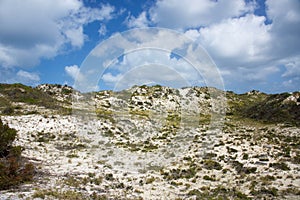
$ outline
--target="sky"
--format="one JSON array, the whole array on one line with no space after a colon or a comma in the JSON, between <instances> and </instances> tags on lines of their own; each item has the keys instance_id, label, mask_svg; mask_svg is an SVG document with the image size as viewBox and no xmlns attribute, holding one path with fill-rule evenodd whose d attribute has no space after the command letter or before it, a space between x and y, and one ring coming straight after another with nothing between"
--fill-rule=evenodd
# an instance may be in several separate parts
<instances>
[{"instance_id":1,"label":"sky","mask_svg":"<svg viewBox=\"0 0 300 200\"><path fill-rule=\"evenodd\" d=\"M300 0L137 0L0 0L0 83L13 83L18 82L33 86L45 83L76 85L76 82L91 80L87 73L97 75L97 87L89 89L123 89L138 84L160 84L175 87L191 86L195 85L204 86L214 86L206 72L213 72L223 84L223 89L243 93L254 89L268 93L291 92L300 90ZM188 44L194 44L202 50L191 54L175 54L176 50L188 43L182 41L189 41ZM88 70L87 65L97 53L98 56L94 64L104 65L104 56L110 56L111 63L104 68L95 66L92 70ZM195 69L195 63L190 62L193 56L208 62L201 67L203 71ZM98 54L107 45L114 46L123 48L121 54L114 54L114 49L110 47L106 53ZM149 38L153 38L151 45L156 48L149 48Z\"/></svg>"}]
</instances>

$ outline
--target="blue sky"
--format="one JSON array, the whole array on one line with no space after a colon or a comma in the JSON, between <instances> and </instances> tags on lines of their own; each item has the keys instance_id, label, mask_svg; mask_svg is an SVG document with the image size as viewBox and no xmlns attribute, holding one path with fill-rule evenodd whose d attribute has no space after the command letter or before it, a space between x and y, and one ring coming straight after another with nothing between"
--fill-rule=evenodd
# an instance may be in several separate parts
<instances>
[{"instance_id":1,"label":"blue sky","mask_svg":"<svg viewBox=\"0 0 300 200\"><path fill-rule=\"evenodd\" d=\"M74 84L74 80L78 80L82 75L82 64L92 50L113 35L136 28L154 27L172 29L202 46L214 62L220 73L226 90L231 90L241 93L254 89L270 93L300 90L300 0L294 0L171 0L80 0L0 0L0 82L5 83L19 82L33 86L43 83ZM121 84L125 87L129 87L137 83L162 83L166 80L173 81L172 86L184 86L171 77L171 70L178 72L193 85L206 85L195 74L194 70L185 63L183 58L173 58L170 52L146 51L140 51L124 55L100 77L99 89L111 89ZM143 61L138 58L152 57L158 65L153 66L147 65L140 66ZM127 82L121 79L123 75L127 73ZM161 44L165 43L166 38L161 38Z\"/></svg>"}]
</instances>

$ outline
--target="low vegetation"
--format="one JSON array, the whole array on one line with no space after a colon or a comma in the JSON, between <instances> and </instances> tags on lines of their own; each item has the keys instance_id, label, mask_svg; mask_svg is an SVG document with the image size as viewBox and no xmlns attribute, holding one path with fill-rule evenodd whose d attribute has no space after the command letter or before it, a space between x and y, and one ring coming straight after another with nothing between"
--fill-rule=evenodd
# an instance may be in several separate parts
<instances>
[{"instance_id":1,"label":"low vegetation","mask_svg":"<svg viewBox=\"0 0 300 200\"><path fill-rule=\"evenodd\" d=\"M272 94L269 95L258 91L253 91L243 94L236 94L232 92L227 92L228 105L231 109L226 114L232 115L236 115L245 118L250 118L264 122L271 123L283 123L289 125L293 125L300 126L300 110L299 105L300 101L299 92L290 93ZM295 98L295 101L287 100L292 94Z\"/></svg>"},{"instance_id":2,"label":"low vegetation","mask_svg":"<svg viewBox=\"0 0 300 200\"><path fill-rule=\"evenodd\" d=\"M29 86L27 86L20 84L0 84L0 93L5 97L1 97L0 102L0 107L2 103L3 104L6 104L6 102L19 102L28 104L32 105L43 106L50 109L59 109L63 108L59 105L59 102L52 97L52 96L37 89ZM8 103L4 109L6 109L10 107L10 106Z\"/></svg>"},{"instance_id":3,"label":"low vegetation","mask_svg":"<svg viewBox=\"0 0 300 200\"><path fill-rule=\"evenodd\" d=\"M0 198L8 199L17 197L26 199L142 199L152 195L156 198L185 199L283 199L287 196L297 199L300 194L297 184L299 180L300 145L299 128L299 96L296 92L271 95L255 91L242 94L227 92L226 96L228 105L223 127L210 126L218 118L214 116L216 111L212 111L214 96L209 91L215 89L195 87L179 90L161 86L136 86L130 89L118 92L108 91L93 92L84 94L77 92L75 97L81 100L72 111L71 103L73 90L71 87L56 85L44 85L34 88L18 84L0 84L0 104L1 118L13 127L19 126L21 133L17 141L17 131L0 121L0 190L12 189L16 192L1 191ZM27 186L21 184L31 182L37 169L40 173L36 183ZM58 110L64 110L68 113L83 114L77 119L76 115L64 116ZM21 154L24 148L15 144L23 145L27 150L22 154L38 164L33 165ZM86 100L90 104L83 104Z\"/></svg>"},{"instance_id":4,"label":"low vegetation","mask_svg":"<svg viewBox=\"0 0 300 200\"><path fill-rule=\"evenodd\" d=\"M34 173L34 166L23 158L22 159L21 153L23 149L19 146L13 146L13 143L17 135L16 130L9 127L5 123L4 125L0 118L0 190L7 189L25 182L32 180Z\"/></svg>"}]
</instances>

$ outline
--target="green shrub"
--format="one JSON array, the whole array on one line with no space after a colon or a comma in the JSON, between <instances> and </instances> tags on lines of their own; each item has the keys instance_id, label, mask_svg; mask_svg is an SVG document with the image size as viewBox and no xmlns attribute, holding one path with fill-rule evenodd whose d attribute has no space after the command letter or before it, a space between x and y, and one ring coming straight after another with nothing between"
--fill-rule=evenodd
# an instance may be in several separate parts
<instances>
[{"instance_id":1,"label":"green shrub","mask_svg":"<svg viewBox=\"0 0 300 200\"><path fill-rule=\"evenodd\" d=\"M14 112L14 108L10 106L8 106L4 108L2 112L2 114L9 115L13 114Z\"/></svg>"},{"instance_id":2,"label":"green shrub","mask_svg":"<svg viewBox=\"0 0 300 200\"><path fill-rule=\"evenodd\" d=\"M215 176L210 176L206 175L202 178L205 180L212 181L216 181Z\"/></svg>"},{"instance_id":3,"label":"green shrub","mask_svg":"<svg viewBox=\"0 0 300 200\"><path fill-rule=\"evenodd\" d=\"M19 185L21 183L26 182L32 180L34 172L34 167L31 163L27 163L23 164L20 162L19 158L15 157L10 157L6 159L1 159L0 164L0 190L7 189L13 186Z\"/></svg>"},{"instance_id":4,"label":"green shrub","mask_svg":"<svg viewBox=\"0 0 300 200\"><path fill-rule=\"evenodd\" d=\"M38 198L43 199L58 199L69 200L73 200L90 199L87 197L83 194L82 193L71 190L62 191L62 190L55 189L51 189L47 190L48 189L44 189L42 190L36 190L32 197L34 199ZM105 199L105 196L99 196L95 194L93 194L92 199Z\"/></svg>"},{"instance_id":5,"label":"green shrub","mask_svg":"<svg viewBox=\"0 0 300 200\"><path fill-rule=\"evenodd\" d=\"M0 157L6 157L9 153L9 151L12 147L12 142L15 140L16 134L17 131L15 129L9 128L7 124L3 124L3 123L0 118Z\"/></svg>"},{"instance_id":6,"label":"green shrub","mask_svg":"<svg viewBox=\"0 0 300 200\"><path fill-rule=\"evenodd\" d=\"M216 170L220 170L222 169L222 165L215 161L210 159L206 159L205 161L204 159L203 165L204 163L204 168L210 170L214 169Z\"/></svg>"},{"instance_id":7,"label":"green shrub","mask_svg":"<svg viewBox=\"0 0 300 200\"><path fill-rule=\"evenodd\" d=\"M150 184L154 182L155 180L155 178L153 177L148 178L146 180L146 184Z\"/></svg>"},{"instance_id":8,"label":"green shrub","mask_svg":"<svg viewBox=\"0 0 300 200\"><path fill-rule=\"evenodd\" d=\"M191 190L187 193L188 196L192 196L197 197L194 199L205 200L203 199L216 200L225 200L229 199L242 200L247 200L251 199L246 195L241 192L234 189L228 189L221 186L219 186L211 190L209 187L205 187L201 188L201 191L197 189Z\"/></svg>"},{"instance_id":9,"label":"green shrub","mask_svg":"<svg viewBox=\"0 0 300 200\"><path fill-rule=\"evenodd\" d=\"M252 195L261 196L270 195L274 196L278 196L278 189L274 187L268 188L262 187L261 189L257 190L253 190L250 192Z\"/></svg>"},{"instance_id":10,"label":"green shrub","mask_svg":"<svg viewBox=\"0 0 300 200\"><path fill-rule=\"evenodd\" d=\"M30 163L24 162L21 156L22 147L18 146L12 146L13 141L15 140L16 134L16 130L11 128L7 125L2 123L0 118L0 190L6 189L24 182L29 181L33 178L34 172L34 166Z\"/></svg>"},{"instance_id":11,"label":"green shrub","mask_svg":"<svg viewBox=\"0 0 300 200\"><path fill-rule=\"evenodd\" d=\"M249 159L249 155L246 153L244 153L243 156L242 160L243 159L244 160L248 160Z\"/></svg>"},{"instance_id":12,"label":"green shrub","mask_svg":"<svg viewBox=\"0 0 300 200\"><path fill-rule=\"evenodd\" d=\"M289 166L285 163L283 162L280 162L276 163L270 163L269 166L276 169L285 170L285 171L290 170Z\"/></svg>"},{"instance_id":13,"label":"green shrub","mask_svg":"<svg viewBox=\"0 0 300 200\"><path fill-rule=\"evenodd\" d=\"M164 177L164 179L171 180L184 178L189 179L195 177L196 174L199 169L194 167L191 167L187 169L172 169L168 172L162 171L161 173Z\"/></svg>"}]
</instances>

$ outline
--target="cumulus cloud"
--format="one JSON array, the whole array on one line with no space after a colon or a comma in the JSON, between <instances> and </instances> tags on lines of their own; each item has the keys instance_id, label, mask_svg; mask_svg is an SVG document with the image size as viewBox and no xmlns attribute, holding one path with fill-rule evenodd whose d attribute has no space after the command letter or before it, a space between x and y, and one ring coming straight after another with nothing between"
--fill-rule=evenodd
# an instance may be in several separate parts
<instances>
[{"instance_id":1,"label":"cumulus cloud","mask_svg":"<svg viewBox=\"0 0 300 200\"><path fill-rule=\"evenodd\" d=\"M206 26L218 22L222 21L224 19L234 17L238 17L249 11L253 10L254 6L252 3L247 4L242 0L237 0L233 1L229 0L221 0L217 1L205 0L183 0L179 1L175 0L160 0L162 1L157 1L155 5L151 8L149 12L151 21L155 23L159 26L178 29L183 30L187 28L193 28L201 26Z\"/></svg>"},{"instance_id":2,"label":"cumulus cloud","mask_svg":"<svg viewBox=\"0 0 300 200\"><path fill-rule=\"evenodd\" d=\"M31 85L38 85L40 80L39 74L34 72L30 72L22 70L17 70L13 68L6 69L0 68L0 74L1 74L0 78L0 82L7 83L21 83Z\"/></svg>"},{"instance_id":3,"label":"cumulus cloud","mask_svg":"<svg viewBox=\"0 0 300 200\"><path fill-rule=\"evenodd\" d=\"M130 15L125 21L128 28L155 26L176 29L204 47L211 56L219 68L227 85L237 88L244 84L255 89L261 84L272 83L276 79L278 89L282 84L286 88L299 89L300 81L300 39L300 0L265 0L266 16L258 16L254 10L260 5L254 0L220 0L216 1L210 0L157 0L147 9L134 16ZM38 75L31 72L16 70L16 66L21 67L34 66L43 58L52 58L70 48L81 48L87 39L84 28L86 24L96 21L100 22L99 35L105 35L107 31L105 22L115 16L115 8L107 4L96 8L85 7L82 1L74 0L61 1L57 0L46 0L42 2L33 0L22 1L14 0L1 0L0 5L0 64L1 78L8 77L7 80L30 80L34 82L39 81ZM172 57L170 52L145 51L133 52L123 56L123 61L112 63L110 59L114 55L118 56L123 53L123 49L129 49L133 46L144 48L152 46L164 49L177 49L187 44L185 40L179 41L177 37L162 29L158 34L153 34L146 31L135 32L130 38L135 41L121 38L113 43L108 43L107 47L103 46L91 53L97 55L105 55L109 52L103 61L103 65L106 66L106 61L111 64L110 68L117 71L103 73L103 80L112 85L132 79L138 83L143 82L131 73L135 72L143 77L145 82L150 81L171 80L168 75L172 70L180 73L183 79L197 80L196 74L184 60ZM74 79L82 80L95 72L84 71L80 74L79 66L65 66L65 72ZM121 47L115 51L111 51L111 46ZM139 70L133 66L141 66ZM158 78L157 71L161 72ZM124 8L119 12L125 12ZM148 70L143 66L149 66ZM162 66L173 66L168 68ZM131 75L126 72L130 71Z\"/></svg>"},{"instance_id":4,"label":"cumulus cloud","mask_svg":"<svg viewBox=\"0 0 300 200\"><path fill-rule=\"evenodd\" d=\"M248 81L266 81L268 76L275 74L275 73L280 71L278 67L274 66L269 66L271 67L264 67L260 69L255 69L247 68L243 70L247 70L247 71L243 77L245 79Z\"/></svg>"},{"instance_id":5,"label":"cumulus cloud","mask_svg":"<svg viewBox=\"0 0 300 200\"><path fill-rule=\"evenodd\" d=\"M142 28L147 27L150 23L150 22L147 17L147 13L145 11L141 13L138 17L130 16L128 20L127 21L127 26L130 28Z\"/></svg>"},{"instance_id":6,"label":"cumulus cloud","mask_svg":"<svg viewBox=\"0 0 300 200\"><path fill-rule=\"evenodd\" d=\"M105 82L109 82L110 86L115 84L122 79L124 74L129 75L125 77L134 77L127 74L132 73L140 74L140 78L130 78L125 80L132 80L132 82L138 81L132 84L138 84L144 81L146 82L157 81L164 85L171 85L171 80L178 84L173 84L174 87L179 87L195 85L200 85L205 81L206 85L223 88L223 84L219 72L205 51L191 40L178 32L165 29L134 29L121 34L117 33L111 38L98 45L89 55L81 67L83 72L89 80L95 83L99 81L99 75ZM156 67L155 70L149 71L144 66L151 68ZM90 70L96 71L95 73L87 74ZM137 72L136 68L143 69ZM181 80L186 81L183 85ZM177 78L172 80L172 76Z\"/></svg>"},{"instance_id":7,"label":"cumulus cloud","mask_svg":"<svg viewBox=\"0 0 300 200\"><path fill-rule=\"evenodd\" d=\"M100 23L100 27L98 31L98 32L100 36L106 35L107 31L106 25L102 23L101 25Z\"/></svg>"},{"instance_id":8,"label":"cumulus cloud","mask_svg":"<svg viewBox=\"0 0 300 200\"><path fill-rule=\"evenodd\" d=\"M204 82L199 71L193 67L190 63L181 58L172 57L170 52L160 50L150 49L140 49L140 50L131 52L124 55L122 59L110 66L106 71L101 78L106 85L114 87L114 88L123 89L136 85L147 84L151 83L156 84L166 85L174 87L181 87L190 85L198 85ZM111 70L118 73L111 74ZM157 74L159 71L159 75Z\"/></svg>"},{"instance_id":9,"label":"cumulus cloud","mask_svg":"<svg viewBox=\"0 0 300 200\"><path fill-rule=\"evenodd\" d=\"M226 84L231 88L235 88L236 90L244 84L244 89L259 88L281 88L281 91L294 89L299 91L300 69L299 61L300 53L300 42L299 38L300 32L300 1L296 0L265 0L266 16L260 16L255 14L255 9L265 9L254 1L239 0L235 1L223 0L214 1L208 0L185 0L181 1L171 0L160 0L155 2L149 10L141 12L137 18L131 17L131 27L135 27L153 24L163 27L175 29L183 32L186 36L199 43L207 50L219 68ZM176 39L168 37L163 37L166 39L158 41L167 44L172 44ZM133 59L137 60L145 57L141 56ZM177 59L177 65L183 64ZM169 62L169 63L176 67L176 63Z\"/></svg>"},{"instance_id":10,"label":"cumulus cloud","mask_svg":"<svg viewBox=\"0 0 300 200\"><path fill-rule=\"evenodd\" d=\"M283 86L293 83L295 89L295 83L299 83L299 72L300 42L299 38L300 32L300 1L296 0L265 0L266 11L266 16L259 16L254 13L255 9L264 9L264 7L259 8L260 4L255 1L251 1L239 0L235 1L223 0L214 1L208 0L185 0L181 1L171 0L160 0L155 2L153 6L146 11L141 12L137 18L131 17L129 21L135 27L152 24L162 27L175 29L180 31L193 40L200 43L206 49L220 69L221 74L224 76L227 85L234 85L233 82L237 83L243 81L245 85L252 81L251 87L255 88L265 81L277 79ZM283 66L286 70L280 70ZM245 77L241 80L237 77ZM282 86L282 90L287 89ZM165 44L169 41L163 41ZM276 84L280 87L280 83Z\"/></svg>"},{"instance_id":11,"label":"cumulus cloud","mask_svg":"<svg viewBox=\"0 0 300 200\"><path fill-rule=\"evenodd\" d=\"M21 70L17 72L17 77L28 80L29 81L37 82L40 81L40 78L38 74L34 73L30 73L26 71Z\"/></svg>"},{"instance_id":12,"label":"cumulus cloud","mask_svg":"<svg viewBox=\"0 0 300 200\"><path fill-rule=\"evenodd\" d=\"M214 57L218 59L222 59L222 65L226 64L223 61L227 60L227 65L239 65L248 63L257 64L258 61L262 61L268 59L267 53L270 51L269 47L271 36L269 32L271 28L271 25L265 25L265 17L261 16L257 16L250 14L243 17L230 19L225 20L217 24L207 27L199 29L198 37L200 41L208 51L212 53Z\"/></svg>"},{"instance_id":13,"label":"cumulus cloud","mask_svg":"<svg viewBox=\"0 0 300 200\"><path fill-rule=\"evenodd\" d=\"M102 79L103 81L109 83L107 84L111 84L113 85L121 79L123 75L121 74L113 75L109 72L104 74L103 73Z\"/></svg>"},{"instance_id":14,"label":"cumulus cloud","mask_svg":"<svg viewBox=\"0 0 300 200\"><path fill-rule=\"evenodd\" d=\"M145 64L145 65L133 67L127 72L123 74L118 74L115 76L111 76L112 82L107 82L113 89L118 91L129 88L135 85L156 85L156 84L169 86L172 87L177 88L190 85L188 80L187 80L177 71L173 68L169 66L156 64ZM159 70L159 76L156 74ZM103 80L106 75L106 73L103 77Z\"/></svg>"},{"instance_id":15,"label":"cumulus cloud","mask_svg":"<svg viewBox=\"0 0 300 200\"><path fill-rule=\"evenodd\" d=\"M300 1L296 0L284 0L280 1L272 0L266 0L267 11L267 15L272 21L272 29L269 31L272 35L272 43L269 45L272 45L272 54L283 57L288 57L298 55L300 54L300 42L299 38L300 32Z\"/></svg>"},{"instance_id":16,"label":"cumulus cloud","mask_svg":"<svg viewBox=\"0 0 300 200\"><path fill-rule=\"evenodd\" d=\"M287 80L283 82L283 86L288 90L293 91L300 91L299 88L300 83L300 79L299 77L295 77L295 78Z\"/></svg>"},{"instance_id":17,"label":"cumulus cloud","mask_svg":"<svg viewBox=\"0 0 300 200\"><path fill-rule=\"evenodd\" d=\"M190 38L190 39L195 41L200 37L200 33L199 33L198 29L190 29L188 30L184 33L186 37Z\"/></svg>"},{"instance_id":18,"label":"cumulus cloud","mask_svg":"<svg viewBox=\"0 0 300 200\"><path fill-rule=\"evenodd\" d=\"M78 66L76 65L72 65L70 66L65 66L65 70L66 74L70 76L73 80L73 86L74 88L83 92L98 91L99 89L98 85L94 84L95 83L88 78L90 78L89 74L95 74L95 72L94 71L82 72Z\"/></svg>"},{"instance_id":19,"label":"cumulus cloud","mask_svg":"<svg viewBox=\"0 0 300 200\"><path fill-rule=\"evenodd\" d=\"M72 79L76 80L80 75L80 69L77 65L74 65L70 66L65 66L65 71Z\"/></svg>"},{"instance_id":20,"label":"cumulus cloud","mask_svg":"<svg viewBox=\"0 0 300 200\"><path fill-rule=\"evenodd\" d=\"M71 29L65 31L66 38L67 37L70 41L71 45L75 47L79 47L80 48L84 43L84 39L83 28L81 27L77 28Z\"/></svg>"},{"instance_id":21,"label":"cumulus cloud","mask_svg":"<svg viewBox=\"0 0 300 200\"><path fill-rule=\"evenodd\" d=\"M187 36L201 43L214 59L223 74L228 85L232 85L231 82L240 82L237 77L243 77L244 84L250 84L253 88L260 87L259 84L263 82L270 81L270 88L275 79L281 83L276 83L277 88L281 88L281 91L286 90L299 90L299 73L300 67L299 63L300 51L300 42L299 38L300 32L300 2L296 0L286 1L266 0L266 10L267 16L258 16L251 13L235 18L228 18L216 23L210 24L204 27L196 28L191 28L185 32ZM285 70L278 70L284 65ZM248 82L255 80L255 82Z\"/></svg>"},{"instance_id":22,"label":"cumulus cloud","mask_svg":"<svg viewBox=\"0 0 300 200\"><path fill-rule=\"evenodd\" d=\"M22 67L33 66L37 64L41 58L51 58L61 53L66 45L70 44L72 47L79 48L83 45L86 37L83 31L84 25L96 20L107 20L111 18L114 11L114 7L107 5L103 5L99 8L91 8L85 7L81 1L75 0L66 0L68 1L54 0L39 1L31 0L24 1L14 0L1 0L0 5L0 65L6 67Z\"/></svg>"},{"instance_id":23,"label":"cumulus cloud","mask_svg":"<svg viewBox=\"0 0 300 200\"><path fill-rule=\"evenodd\" d=\"M295 59L295 61L287 63L285 66L286 70L282 75L282 77L300 77L300 58L296 58L298 59Z\"/></svg>"}]
</instances>

